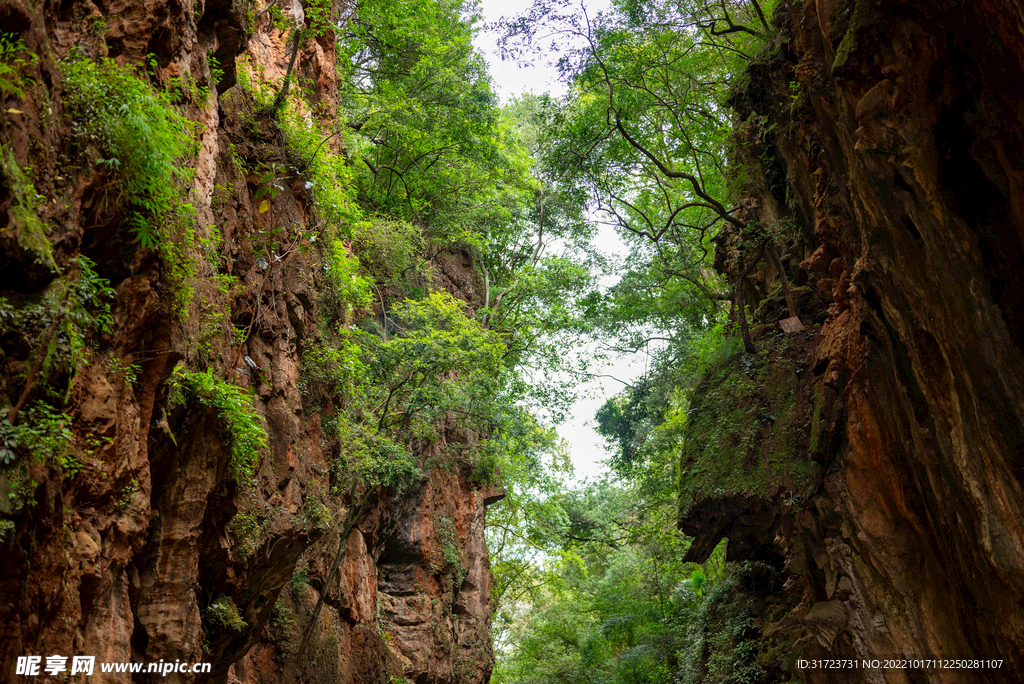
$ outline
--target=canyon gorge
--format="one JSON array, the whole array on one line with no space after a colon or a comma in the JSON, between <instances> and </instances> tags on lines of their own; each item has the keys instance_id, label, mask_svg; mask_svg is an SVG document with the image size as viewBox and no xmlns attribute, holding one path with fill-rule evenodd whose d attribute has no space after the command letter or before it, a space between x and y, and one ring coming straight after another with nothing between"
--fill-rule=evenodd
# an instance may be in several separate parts
<instances>
[{"instance_id":1,"label":"canyon gorge","mask_svg":"<svg viewBox=\"0 0 1024 684\"><path fill-rule=\"evenodd\" d=\"M0 95L0 417L0 680L52 680L14 674L18 657L86 654L100 661L210 663L208 674L64 673L51 681L372 684L484 684L494 671L492 572L485 530L488 510L511 492L515 469L492 457L494 424L517 436L506 449L526 453L542 431L492 397L516 346L498 335L500 305L513 306L526 275L501 276L470 231L507 211L482 184L503 183L513 173L481 153L479 177L449 181L469 198L460 207L496 206L457 225L444 222L446 188L423 190L413 172L448 180L462 173L443 154L472 147L483 136L444 139L436 158L405 151L386 157L395 138L440 139L436 112L469 111L464 121L499 119L474 81L421 107L382 98L374 111L351 117L345 95L383 63L385 36L365 15L365 61L336 48L341 23L360 9L334 1L257 4L249 0L0 0ZM706 264L743 291L759 366L746 365L742 354L709 371L687 400L684 439L673 453L679 529L689 542L681 561L704 564L724 539L727 561L759 567L728 599L751 605L748 630L757 682L1009 683L1024 680L1024 4L1020 0L785 0L772 4L765 48L749 59L727 95L737 216L786 227L777 261L750 259L743 231L724 223ZM886 658L1000 659L1000 667L833 670L801 663ZM717 644L709 637L696 665L708 682L739 681L713 675ZM782 334L784 281L805 330ZM384 2L377 15L399 27L416 22ZM466 65L444 88L486 68L459 52ZM543 239L521 259L536 268ZM424 83L451 65L413 72ZM735 294L721 308L733 316Z\"/></svg>"}]
</instances>

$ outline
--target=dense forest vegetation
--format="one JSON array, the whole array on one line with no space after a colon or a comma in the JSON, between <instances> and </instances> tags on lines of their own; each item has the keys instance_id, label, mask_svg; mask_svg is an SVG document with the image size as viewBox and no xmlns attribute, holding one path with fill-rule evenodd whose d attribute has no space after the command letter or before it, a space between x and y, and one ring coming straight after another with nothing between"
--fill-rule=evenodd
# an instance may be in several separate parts
<instances>
[{"instance_id":1,"label":"dense forest vegetation","mask_svg":"<svg viewBox=\"0 0 1024 684\"><path fill-rule=\"evenodd\" d=\"M374 484L400 486L413 481L418 467L409 436L425 436L440 415L453 415L481 438L459 457L474 459L482 480L500 476L507 497L489 510L488 523L496 609L497 682L584 682L755 681L759 675L748 607L734 597L736 584L757 581L757 566L727 566L722 548L704 566L683 562L687 540L676 530L680 450L691 392L704 375L752 346L739 281L787 236L785 225L762 223L756 209L735 204L747 177L735 158L729 90L755 55L771 48L770 3L622 2L596 14L572 3L538 2L525 15L502 21L503 49L509 59L554 61L569 90L564 98L526 93L501 106L491 90L485 63L470 43L477 25L471 4L362 1L338 31L337 48L344 78L335 129L315 130L302 114L316 103L275 102L252 81L254 98L277 111L295 155L291 170L270 168L262 179L272 196L279 181L298 170L331 197L317 201L342 215L323 224L339 227L325 236L331 318L324 346L309 353L309 382L343 397L337 432L343 449L339 465L355 490ZM603 407L596 418L609 446L608 475L577 490L566 484L569 461L552 428L573 404L573 386L589 377L603 357L639 353L652 357L651 370ZM485 282L482 305L470 312L433 287L428 253L451 245L470 250ZM619 232L630 251L616 259L615 285L603 291L595 283L611 266L588 242L602 224ZM738 256L736 283L714 271L715 242L727 237ZM327 136L338 136L345 157L336 161L320 147ZM577 351L588 338L605 352L584 362Z\"/></svg>"},{"instance_id":2,"label":"dense forest vegetation","mask_svg":"<svg viewBox=\"0 0 1024 684\"><path fill-rule=\"evenodd\" d=\"M737 591L738 585L759 581L757 564L725 564L723 544L704 565L683 562L688 541L676 528L680 480L680 458L691 395L710 368L723 368L741 351L756 352L748 331L741 285L744 274L788 237L784 225L763 223L755 208L736 204L749 180L738 162L728 97L754 55L770 49L774 34L766 19L773 3L617 2L597 13L580 4L537 1L525 15L502 21L503 47L508 58L551 60L569 88L565 98L541 98L537 175L551 183L585 189L598 222L615 229L628 247L611 288L596 294L587 313L591 333L610 354L649 354L650 370L601 408L595 420L608 445L607 475L578 489L537 489L533 501L503 502L490 513L492 550L497 575L496 610L497 682L753 682L761 679L750 605ZM715 241L734 239L739 263L735 284L714 271Z\"/></svg>"}]
</instances>

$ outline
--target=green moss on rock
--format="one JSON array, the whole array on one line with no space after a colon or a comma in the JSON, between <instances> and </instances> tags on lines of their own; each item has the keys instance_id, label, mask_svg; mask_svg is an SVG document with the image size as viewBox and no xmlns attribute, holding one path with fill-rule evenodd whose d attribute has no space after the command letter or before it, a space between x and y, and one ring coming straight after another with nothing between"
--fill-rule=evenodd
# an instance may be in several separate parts
<instances>
[{"instance_id":1,"label":"green moss on rock","mask_svg":"<svg viewBox=\"0 0 1024 684\"><path fill-rule=\"evenodd\" d=\"M682 454L680 482L680 502L684 508L691 502L706 498L736 495L772 496L783 493L802 493L817 480L820 467L809 457L812 393L811 383L801 377L801 358L804 354L804 336L773 338L764 352L755 356L745 355L709 371L695 393L687 418L688 426Z\"/></svg>"},{"instance_id":2,"label":"green moss on rock","mask_svg":"<svg viewBox=\"0 0 1024 684\"><path fill-rule=\"evenodd\" d=\"M0 174L5 180L10 189L13 200L8 211L11 226L17 230L17 240L20 247L33 254L37 261L55 271L56 265L53 256L52 246L46 236L46 227L36 210L36 204L42 199L26 174L17 163L11 149L0 146Z\"/></svg>"}]
</instances>

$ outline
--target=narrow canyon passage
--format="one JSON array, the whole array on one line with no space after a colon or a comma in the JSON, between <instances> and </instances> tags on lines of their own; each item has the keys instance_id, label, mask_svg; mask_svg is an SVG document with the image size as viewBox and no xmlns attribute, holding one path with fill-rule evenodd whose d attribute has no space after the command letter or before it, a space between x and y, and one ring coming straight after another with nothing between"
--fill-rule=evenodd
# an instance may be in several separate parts
<instances>
[{"instance_id":1,"label":"narrow canyon passage","mask_svg":"<svg viewBox=\"0 0 1024 684\"><path fill-rule=\"evenodd\" d=\"M1009 683L1024 680L1024 526L1024 4L1019 0L617 0L599 3L408 0L70 0L0 3L0 681L387 684Z\"/></svg>"}]
</instances>

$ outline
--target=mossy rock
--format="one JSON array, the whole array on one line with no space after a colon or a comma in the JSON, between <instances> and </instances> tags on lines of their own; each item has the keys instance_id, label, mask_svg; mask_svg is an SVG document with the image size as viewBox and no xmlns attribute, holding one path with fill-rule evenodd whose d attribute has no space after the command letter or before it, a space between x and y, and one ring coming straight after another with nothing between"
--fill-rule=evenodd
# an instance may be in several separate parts
<instances>
[{"instance_id":1,"label":"mossy rock","mask_svg":"<svg viewBox=\"0 0 1024 684\"><path fill-rule=\"evenodd\" d=\"M227 596L222 596L211 604L206 611L206 622L215 629L221 631L229 631L238 633L242 632L249 626L241 616L232 598Z\"/></svg>"},{"instance_id":2,"label":"mossy rock","mask_svg":"<svg viewBox=\"0 0 1024 684\"><path fill-rule=\"evenodd\" d=\"M805 335L781 336L769 338L765 350L756 355L744 355L709 371L695 393L687 418L688 427L681 460L680 503L684 509L691 503L704 499L740 495L764 497L804 495L820 477L820 467L808 453L814 396L811 374L803 369L807 354Z\"/></svg>"},{"instance_id":3,"label":"mossy rock","mask_svg":"<svg viewBox=\"0 0 1024 684\"><path fill-rule=\"evenodd\" d=\"M853 73L867 65L861 63L875 57L876 50L872 46L882 44L880 38L881 29L885 26L887 19L877 8L877 3L860 0L848 0L836 4L833 13L835 27L829 32L843 35L836 49L836 56L832 65L833 75L840 77Z\"/></svg>"}]
</instances>

